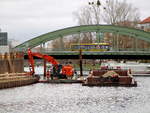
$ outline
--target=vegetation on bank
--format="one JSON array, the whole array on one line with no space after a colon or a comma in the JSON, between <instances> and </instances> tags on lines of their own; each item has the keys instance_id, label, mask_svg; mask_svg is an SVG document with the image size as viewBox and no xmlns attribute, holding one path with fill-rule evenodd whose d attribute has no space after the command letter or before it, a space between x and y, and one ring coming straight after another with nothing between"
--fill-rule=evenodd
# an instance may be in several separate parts
<instances>
[{"instance_id":1,"label":"vegetation on bank","mask_svg":"<svg viewBox=\"0 0 150 113\"><path fill-rule=\"evenodd\" d=\"M93 64L95 65L91 64L83 64L82 67L83 67L83 71L89 71L95 69L99 69L100 68L100 64ZM79 64L73 64L74 67L77 72L78 70L79 72L80 68Z\"/></svg>"}]
</instances>

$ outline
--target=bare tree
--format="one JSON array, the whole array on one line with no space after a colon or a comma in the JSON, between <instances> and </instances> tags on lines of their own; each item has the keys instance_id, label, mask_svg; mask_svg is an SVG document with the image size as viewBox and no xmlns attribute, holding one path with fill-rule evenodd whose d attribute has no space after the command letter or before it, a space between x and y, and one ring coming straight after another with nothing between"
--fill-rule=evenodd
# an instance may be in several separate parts
<instances>
[{"instance_id":1,"label":"bare tree","mask_svg":"<svg viewBox=\"0 0 150 113\"><path fill-rule=\"evenodd\" d=\"M103 19L107 24L113 24L117 25L124 22L132 22L139 21L139 10L137 8L133 7L133 5L126 2L127 1L112 0L108 0L106 3L104 10Z\"/></svg>"},{"instance_id":2,"label":"bare tree","mask_svg":"<svg viewBox=\"0 0 150 113\"><path fill-rule=\"evenodd\" d=\"M76 21L77 19L78 25L86 25L93 24L92 19L91 11L89 7L88 6L84 6L86 7L82 7L79 11L73 13L75 18Z\"/></svg>"},{"instance_id":3,"label":"bare tree","mask_svg":"<svg viewBox=\"0 0 150 113\"><path fill-rule=\"evenodd\" d=\"M57 50L63 50L64 48L64 40L61 36L61 38L56 39L52 41L52 47L54 51Z\"/></svg>"},{"instance_id":4,"label":"bare tree","mask_svg":"<svg viewBox=\"0 0 150 113\"><path fill-rule=\"evenodd\" d=\"M74 12L75 19L76 19L79 25L87 25L96 24L100 24L100 17L101 19L100 14L100 9L101 11L100 6L97 6L99 5L92 3L94 4L88 5L87 5L83 7L76 12Z\"/></svg>"},{"instance_id":5,"label":"bare tree","mask_svg":"<svg viewBox=\"0 0 150 113\"><path fill-rule=\"evenodd\" d=\"M103 15L102 15L104 22L106 22L108 24L124 26L131 27L136 27L136 26L140 19L138 18L140 17L139 14L139 10L136 8L131 4L126 2L126 0L122 1L118 0L108 0L105 5L105 7L103 11ZM109 37L110 41L111 43L112 41L112 46L115 48L134 48L131 46L134 46L133 42L135 42L135 38L133 41L132 38L132 37L116 35L111 36L113 37ZM132 42L129 46L129 41L130 43L132 40Z\"/></svg>"}]
</instances>

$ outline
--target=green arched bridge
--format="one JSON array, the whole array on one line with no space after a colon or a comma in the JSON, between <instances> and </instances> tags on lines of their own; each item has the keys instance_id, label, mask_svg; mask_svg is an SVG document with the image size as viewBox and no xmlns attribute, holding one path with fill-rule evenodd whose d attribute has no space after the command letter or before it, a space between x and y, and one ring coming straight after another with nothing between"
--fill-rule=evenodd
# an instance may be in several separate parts
<instances>
[{"instance_id":1,"label":"green arched bridge","mask_svg":"<svg viewBox=\"0 0 150 113\"><path fill-rule=\"evenodd\" d=\"M123 35L127 35L127 36L143 40L147 42L150 42L150 32L146 32L142 30L131 28L118 26L110 25L84 25L80 26L70 27L58 30L41 35L25 42L15 47L14 49L20 51L25 51L29 48L31 49L39 45L48 41L49 41L62 37L69 35L76 34L84 33L89 32L100 32L104 33L106 32L118 34ZM144 53L138 52L137 53L137 54L133 51L133 53L129 52L122 53L127 55L131 54L139 55L139 54L144 55L150 55L150 54L149 50ZM108 52L108 54L106 55L112 55L119 54L123 55L122 54L121 52ZM106 54L107 52L101 52L97 53L89 53L92 55L99 55ZM66 55L65 52L61 52L61 54L59 53L54 53L52 54L62 55ZM76 53L70 52L66 52L71 55L75 54ZM88 53L83 53L86 54L90 54Z\"/></svg>"}]
</instances>

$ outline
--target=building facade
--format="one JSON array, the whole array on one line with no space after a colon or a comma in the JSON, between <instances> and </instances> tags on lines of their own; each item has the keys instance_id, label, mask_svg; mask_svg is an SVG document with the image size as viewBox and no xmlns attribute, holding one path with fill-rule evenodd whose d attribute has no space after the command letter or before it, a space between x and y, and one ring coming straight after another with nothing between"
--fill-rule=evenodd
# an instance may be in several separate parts
<instances>
[{"instance_id":1,"label":"building facade","mask_svg":"<svg viewBox=\"0 0 150 113\"><path fill-rule=\"evenodd\" d=\"M138 24L138 26L139 28L144 30L145 31L149 31L150 33L150 17L149 17L145 19Z\"/></svg>"},{"instance_id":2,"label":"building facade","mask_svg":"<svg viewBox=\"0 0 150 113\"><path fill-rule=\"evenodd\" d=\"M4 46L8 45L7 32L0 32L0 46Z\"/></svg>"},{"instance_id":3,"label":"building facade","mask_svg":"<svg viewBox=\"0 0 150 113\"><path fill-rule=\"evenodd\" d=\"M9 50L8 41L8 36L7 32L0 32L0 54L3 54L7 52L8 54Z\"/></svg>"}]
</instances>

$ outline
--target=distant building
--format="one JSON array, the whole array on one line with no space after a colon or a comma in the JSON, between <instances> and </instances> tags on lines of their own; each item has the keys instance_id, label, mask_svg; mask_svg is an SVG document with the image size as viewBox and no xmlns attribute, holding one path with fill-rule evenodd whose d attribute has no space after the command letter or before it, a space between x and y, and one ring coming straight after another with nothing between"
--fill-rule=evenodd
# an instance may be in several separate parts
<instances>
[{"instance_id":1,"label":"distant building","mask_svg":"<svg viewBox=\"0 0 150 113\"><path fill-rule=\"evenodd\" d=\"M150 31L150 17L149 17L145 19L138 24L138 26L139 28L144 30L145 31Z\"/></svg>"},{"instance_id":2,"label":"distant building","mask_svg":"<svg viewBox=\"0 0 150 113\"><path fill-rule=\"evenodd\" d=\"M7 32L0 32L0 46L4 46L8 45Z\"/></svg>"},{"instance_id":3,"label":"distant building","mask_svg":"<svg viewBox=\"0 0 150 113\"><path fill-rule=\"evenodd\" d=\"M0 32L0 53L3 54L6 52L9 52L8 39L8 37L7 32Z\"/></svg>"}]
</instances>

